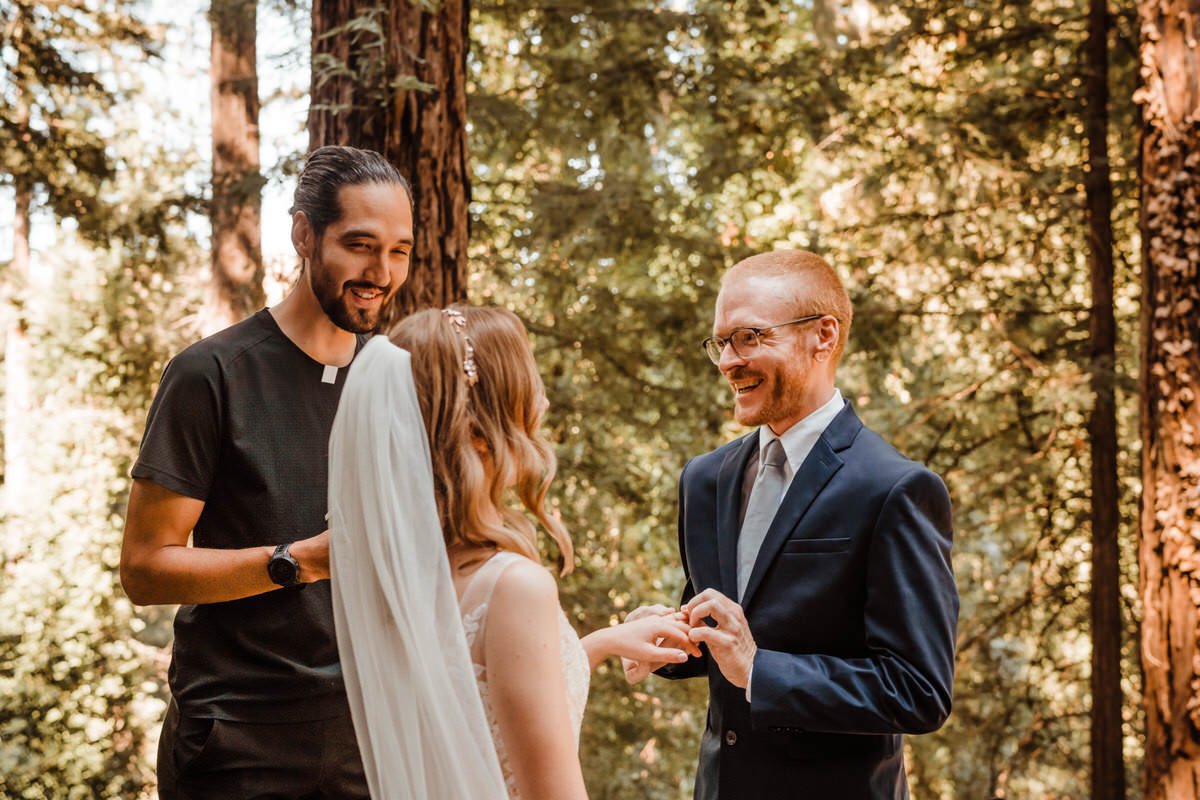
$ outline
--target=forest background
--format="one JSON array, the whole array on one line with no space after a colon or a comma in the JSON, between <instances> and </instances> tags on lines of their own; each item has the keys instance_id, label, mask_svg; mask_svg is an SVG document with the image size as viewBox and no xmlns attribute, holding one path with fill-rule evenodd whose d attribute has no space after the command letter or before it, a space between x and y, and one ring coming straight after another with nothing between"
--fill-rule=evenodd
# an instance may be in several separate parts
<instances>
[{"instance_id":1,"label":"forest background","mask_svg":"<svg viewBox=\"0 0 1200 800\"><path fill-rule=\"evenodd\" d=\"M562 601L580 630L606 624L642 602L676 603L682 582L674 529L676 477L687 459L737 435L725 386L702 352L721 271L752 252L789 246L819 251L845 276L857 314L838 384L868 424L944 477L955 503L954 563L962 598L954 713L940 732L906 739L909 778L914 798L1141 797L1146 750L1138 557L1142 458L1140 425L1144 246L1139 210L1139 66L1145 55L1137 8L1071 0L894 2L477 0L464 21L469 259L459 259L469 300L511 307L531 329L552 406L546 426L561 460L555 500L575 540L579 567L563 584ZM212 324L215 198L229 187L213 180L207 94L208 6L184 3L0 0L0 271L3 275L5 500L0 558L0 795L29 798L153 796L153 747L164 704L172 608L131 606L116 576L124 507L145 414L166 360ZM707 689L651 679L630 691L613 664L595 674L581 749L591 797L688 798ZM338 62L311 63L310 8L303 0L266 0L257 8L262 112L277 127L262 139L263 166L239 192L265 195L257 302L278 301L298 266L286 252L287 196L307 146L310 74L336 81ZM1117 781L1095 763L1094 643L1108 640ZM1110 395L1111 491L1096 490L1096 418ZM1094 625L1096 540L1111 549L1111 614ZM381 5L327 31L370 43L386 35ZM1109 246L1112 296L1097 300L1095 252ZM1098 312L1115 323L1113 355L1096 352ZM1108 196L1111 242L1097 241L1096 191ZM393 74L388 91L436 94L439 88ZM1107 535L1094 526L1099 494L1112 503ZM413 13L436 17L444 4L423 0Z\"/></svg>"}]
</instances>

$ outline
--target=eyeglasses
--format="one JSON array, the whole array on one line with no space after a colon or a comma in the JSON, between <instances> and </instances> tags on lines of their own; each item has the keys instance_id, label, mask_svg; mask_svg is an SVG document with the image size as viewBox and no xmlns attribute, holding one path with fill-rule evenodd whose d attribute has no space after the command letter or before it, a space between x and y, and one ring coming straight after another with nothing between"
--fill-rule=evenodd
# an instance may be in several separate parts
<instances>
[{"instance_id":1,"label":"eyeglasses","mask_svg":"<svg viewBox=\"0 0 1200 800\"><path fill-rule=\"evenodd\" d=\"M824 314L815 314L772 325L760 327L744 327L733 330L728 337L709 337L702 342L702 346L709 358L714 364L719 365L721 357L726 345L730 345L738 356L744 359L748 359L754 355L759 347L762 334L775 328L817 320L830 315Z\"/></svg>"}]
</instances>

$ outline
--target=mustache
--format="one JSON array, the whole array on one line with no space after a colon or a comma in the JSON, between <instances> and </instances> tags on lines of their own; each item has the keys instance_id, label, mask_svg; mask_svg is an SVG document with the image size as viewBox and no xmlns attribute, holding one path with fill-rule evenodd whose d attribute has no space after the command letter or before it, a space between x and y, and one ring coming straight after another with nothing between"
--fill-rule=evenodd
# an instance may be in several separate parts
<instances>
[{"instance_id":1,"label":"mustache","mask_svg":"<svg viewBox=\"0 0 1200 800\"><path fill-rule=\"evenodd\" d=\"M381 285L365 281L357 280L348 281L343 284L343 290L348 291L355 288L371 290L376 289L386 294L389 291L390 285Z\"/></svg>"},{"instance_id":2,"label":"mustache","mask_svg":"<svg viewBox=\"0 0 1200 800\"><path fill-rule=\"evenodd\" d=\"M744 367L738 367L726 374L727 380L731 382L740 381L744 379L752 379L757 378L762 380L763 376L754 370Z\"/></svg>"}]
</instances>

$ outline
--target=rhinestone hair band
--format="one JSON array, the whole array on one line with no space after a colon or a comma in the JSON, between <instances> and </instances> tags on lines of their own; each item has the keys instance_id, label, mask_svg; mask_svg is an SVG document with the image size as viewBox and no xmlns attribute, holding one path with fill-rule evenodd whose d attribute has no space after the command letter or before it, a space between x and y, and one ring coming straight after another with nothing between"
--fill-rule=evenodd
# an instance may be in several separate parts
<instances>
[{"instance_id":1,"label":"rhinestone hair band","mask_svg":"<svg viewBox=\"0 0 1200 800\"><path fill-rule=\"evenodd\" d=\"M479 380L474 355L474 350L472 342L466 331L466 321L464 315L456 309L447 308L442 310L443 315L447 318L451 326L461 337L464 343L465 355L463 361L463 368L469 388L475 386Z\"/></svg>"}]
</instances>

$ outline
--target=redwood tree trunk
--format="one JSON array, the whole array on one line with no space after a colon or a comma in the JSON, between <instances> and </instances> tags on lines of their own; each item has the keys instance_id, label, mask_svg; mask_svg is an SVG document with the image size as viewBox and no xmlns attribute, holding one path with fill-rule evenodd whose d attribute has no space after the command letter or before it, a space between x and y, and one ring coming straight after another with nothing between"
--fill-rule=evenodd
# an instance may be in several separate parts
<instances>
[{"instance_id":1,"label":"redwood tree trunk","mask_svg":"<svg viewBox=\"0 0 1200 800\"><path fill-rule=\"evenodd\" d=\"M1145 677L1146 751L1145 763L1146 800L1181 800L1200 797L1200 657L1197 650L1200 621L1200 521L1200 410L1195 393L1200 382L1200 353L1195 342L1200 333L1200 47L1197 43L1200 0L1138 0L1143 87L1139 92L1143 116L1142 167L1143 313L1142 373L1143 499L1139 553L1143 604L1142 658Z\"/></svg>"},{"instance_id":2,"label":"redwood tree trunk","mask_svg":"<svg viewBox=\"0 0 1200 800\"><path fill-rule=\"evenodd\" d=\"M1091 698L1091 800L1122 800L1125 796L1122 732L1120 565L1116 419L1114 389L1115 347L1115 322L1113 304L1112 188L1107 146L1108 122L1108 18L1106 0L1090 0L1086 66L1087 75L1085 116L1088 140L1086 187L1092 305L1090 319L1092 411L1090 419L1092 557L1090 605L1092 643Z\"/></svg>"},{"instance_id":3,"label":"redwood tree trunk","mask_svg":"<svg viewBox=\"0 0 1200 800\"><path fill-rule=\"evenodd\" d=\"M261 188L258 117L260 108L256 64L256 0L212 0L210 8L211 30L212 180L212 267L210 283L200 325L203 334L222 329L262 307L265 300L263 285L264 271L260 240Z\"/></svg>"},{"instance_id":4,"label":"redwood tree trunk","mask_svg":"<svg viewBox=\"0 0 1200 800\"><path fill-rule=\"evenodd\" d=\"M375 150L383 154L412 183L416 242L409 279L386 314L380 328L418 308L442 306L465 298L468 227L469 180L467 166L465 77L466 73L468 0L441 0L431 12L412 0L396 0L382 7L373 0L313 0L313 73L309 122L310 148L339 143ZM347 24L358 19L373 19L376 27Z\"/></svg>"}]
</instances>

